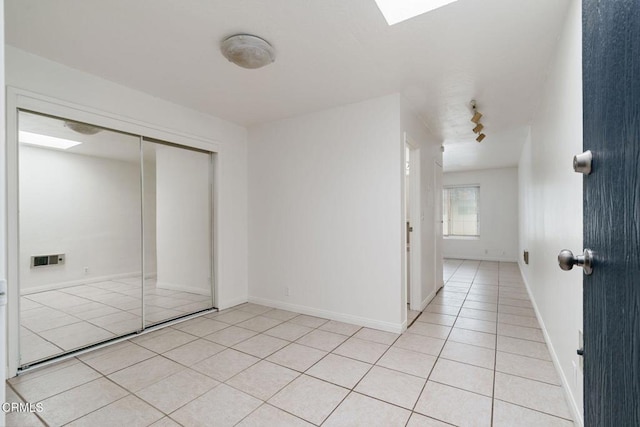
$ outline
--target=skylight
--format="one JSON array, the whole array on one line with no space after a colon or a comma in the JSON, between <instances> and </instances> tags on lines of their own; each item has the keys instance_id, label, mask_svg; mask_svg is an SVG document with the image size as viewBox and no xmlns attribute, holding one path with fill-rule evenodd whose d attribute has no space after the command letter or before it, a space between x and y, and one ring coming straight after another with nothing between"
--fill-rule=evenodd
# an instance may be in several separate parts
<instances>
[{"instance_id":1,"label":"skylight","mask_svg":"<svg viewBox=\"0 0 640 427\"><path fill-rule=\"evenodd\" d=\"M81 142L34 133L23 131L19 131L19 139L20 143L24 144L56 149L65 150L80 144Z\"/></svg>"},{"instance_id":2,"label":"skylight","mask_svg":"<svg viewBox=\"0 0 640 427\"><path fill-rule=\"evenodd\" d=\"M439 8L454 2L458 0L375 0L378 7L384 16L388 24L389 25L393 25Z\"/></svg>"}]
</instances>

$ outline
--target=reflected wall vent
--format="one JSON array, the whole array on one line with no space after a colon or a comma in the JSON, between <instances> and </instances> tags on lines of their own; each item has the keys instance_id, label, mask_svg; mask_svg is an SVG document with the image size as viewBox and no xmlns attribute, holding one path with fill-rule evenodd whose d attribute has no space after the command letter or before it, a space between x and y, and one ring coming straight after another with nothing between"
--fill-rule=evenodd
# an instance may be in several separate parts
<instances>
[{"instance_id":1,"label":"reflected wall vent","mask_svg":"<svg viewBox=\"0 0 640 427\"><path fill-rule=\"evenodd\" d=\"M65 263L65 254L54 254L52 255L45 255L31 256L31 268L41 267L53 265L60 265Z\"/></svg>"}]
</instances>

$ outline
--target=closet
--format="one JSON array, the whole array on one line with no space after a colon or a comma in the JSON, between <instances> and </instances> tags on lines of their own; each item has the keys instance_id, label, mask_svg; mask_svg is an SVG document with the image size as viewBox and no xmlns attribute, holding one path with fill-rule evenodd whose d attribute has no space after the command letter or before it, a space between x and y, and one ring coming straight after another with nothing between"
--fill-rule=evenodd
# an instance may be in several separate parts
<instances>
[{"instance_id":1,"label":"closet","mask_svg":"<svg viewBox=\"0 0 640 427\"><path fill-rule=\"evenodd\" d=\"M16 238L18 298L10 302L19 313L18 356L18 367L22 369L123 337L215 307L213 248L214 177L213 170L215 153L198 148L20 108L17 112L17 129L14 153L17 163L17 234Z\"/></svg>"}]
</instances>

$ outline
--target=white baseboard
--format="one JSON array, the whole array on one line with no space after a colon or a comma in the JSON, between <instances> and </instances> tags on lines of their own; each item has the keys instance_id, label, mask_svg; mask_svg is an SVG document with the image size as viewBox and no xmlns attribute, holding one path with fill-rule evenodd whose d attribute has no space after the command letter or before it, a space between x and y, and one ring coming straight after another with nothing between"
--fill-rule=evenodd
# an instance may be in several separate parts
<instances>
[{"instance_id":1,"label":"white baseboard","mask_svg":"<svg viewBox=\"0 0 640 427\"><path fill-rule=\"evenodd\" d=\"M254 297L249 296L249 302L253 303L281 309L308 315L315 316L371 328L399 334L403 332L403 327L403 323L398 323L386 322L368 318L341 313L300 305L262 298ZM405 322L404 328L407 327Z\"/></svg>"},{"instance_id":2,"label":"white baseboard","mask_svg":"<svg viewBox=\"0 0 640 427\"><path fill-rule=\"evenodd\" d=\"M246 297L244 298L238 298L229 300L221 301L216 301L217 305L217 307L220 311L231 308L235 307L235 306L249 302L247 298Z\"/></svg>"},{"instance_id":3,"label":"white baseboard","mask_svg":"<svg viewBox=\"0 0 640 427\"><path fill-rule=\"evenodd\" d=\"M424 311L424 310L427 306L435 297L437 293L437 290L432 292L422 301L420 308L420 311Z\"/></svg>"},{"instance_id":4,"label":"white baseboard","mask_svg":"<svg viewBox=\"0 0 640 427\"><path fill-rule=\"evenodd\" d=\"M210 290L204 289L200 287L189 286L167 282L157 281L156 288L161 289L191 293L207 296L210 295Z\"/></svg>"},{"instance_id":5,"label":"white baseboard","mask_svg":"<svg viewBox=\"0 0 640 427\"><path fill-rule=\"evenodd\" d=\"M141 272L132 272L128 273L124 273L118 274L84 278L82 279L55 283L26 288L22 288L20 294L25 295L59 289L82 285L107 281L116 281L122 279L137 277L141 276Z\"/></svg>"},{"instance_id":6,"label":"white baseboard","mask_svg":"<svg viewBox=\"0 0 640 427\"><path fill-rule=\"evenodd\" d=\"M518 262L518 258L506 257L499 257L483 256L465 255L463 256L459 254L448 256L450 255L443 255L443 258L453 259L470 260L482 261L499 262Z\"/></svg>"},{"instance_id":7,"label":"white baseboard","mask_svg":"<svg viewBox=\"0 0 640 427\"><path fill-rule=\"evenodd\" d=\"M568 404L573 416L575 424L582 427L584 426L584 422L582 410L578 405L576 400L569 385L569 383L563 371L558 357L538 308L531 289L526 277L522 272L522 266L518 260L519 270L524 283L533 306L536 317L541 327L543 334L543 336L548 348L555 368L561 380Z\"/></svg>"}]
</instances>

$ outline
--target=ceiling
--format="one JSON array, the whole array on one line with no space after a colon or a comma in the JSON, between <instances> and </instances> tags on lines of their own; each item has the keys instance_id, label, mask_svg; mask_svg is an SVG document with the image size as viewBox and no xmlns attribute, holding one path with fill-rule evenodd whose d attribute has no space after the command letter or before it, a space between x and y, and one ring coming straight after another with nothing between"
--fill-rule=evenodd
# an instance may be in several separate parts
<instances>
[{"instance_id":1,"label":"ceiling","mask_svg":"<svg viewBox=\"0 0 640 427\"><path fill-rule=\"evenodd\" d=\"M21 49L150 94L246 126L325 109L396 92L401 93L445 146L445 171L514 166L536 107L544 78L568 5L568 0L461 0L426 14L389 27L373 0L100 0L5 0L6 43ZM268 40L277 50L276 62L259 70L242 69L228 62L219 52L218 42L235 33L253 33ZM469 101L476 98L487 137L480 145L474 141Z\"/></svg>"}]
</instances>

